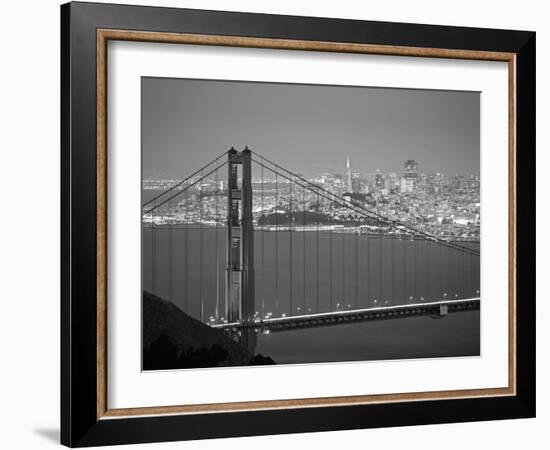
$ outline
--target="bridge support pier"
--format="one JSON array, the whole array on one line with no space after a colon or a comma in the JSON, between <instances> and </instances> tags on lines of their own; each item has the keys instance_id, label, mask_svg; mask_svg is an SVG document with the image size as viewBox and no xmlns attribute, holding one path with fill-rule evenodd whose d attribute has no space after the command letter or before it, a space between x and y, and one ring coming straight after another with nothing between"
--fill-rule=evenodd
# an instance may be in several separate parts
<instances>
[{"instance_id":1,"label":"bridge support pier","mask_svg":"<svg viewBox=\"0 0 550 450\"><path fill-rule=\"evenodd\" d=\"M226 320L231 323L237 322L244 323L253 321L255 312L254 289L254 269L253 222L252 209L251 152L247 147L241 153L232 148L228 152L228 179L227 233L226 297Z\"/></svg>"}]
</instances>

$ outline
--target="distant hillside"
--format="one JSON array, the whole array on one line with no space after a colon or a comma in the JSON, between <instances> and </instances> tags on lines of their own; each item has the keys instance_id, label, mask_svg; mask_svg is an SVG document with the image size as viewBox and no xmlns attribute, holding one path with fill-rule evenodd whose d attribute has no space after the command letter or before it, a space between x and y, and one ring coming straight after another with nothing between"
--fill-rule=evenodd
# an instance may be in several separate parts
<instances>
[{"instance_id":1,"label":"distant hillside","mask_svg":"<svg viewBox=\"0 0 550 450\"><path fill-rule=\"evenodd\" d=\"M223 331L211 328L190 316L171 303L147 292L143 292L143 333L144 369L161 369L239 365L260 364L273 364L272 359L252 355L248 350L232 339Z\"/></svg>"}]
</instances>

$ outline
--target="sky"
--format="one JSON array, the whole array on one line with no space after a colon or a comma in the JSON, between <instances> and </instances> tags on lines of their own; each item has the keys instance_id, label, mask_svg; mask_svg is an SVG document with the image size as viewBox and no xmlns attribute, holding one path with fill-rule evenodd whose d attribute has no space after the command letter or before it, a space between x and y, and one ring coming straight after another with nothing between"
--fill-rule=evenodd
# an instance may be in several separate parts
<instances>
[{"instance_id":1,"label":"sky","mask_svg":"<svg viewBox=\"0 0 550 450\"><path fill-rule=\"evenodd\" d=\"M143 77L142 83L142 156L144 177L185 177L212 160L232 146L239 150L247 146L257 153L295 172L310 176L328 172L342 173L349 156L353 172L366 173L377 171L402 173L404 160L416 159L420 173L442 172L451 175L480 174L480 98L478 92L445 91L289 84Z\"/></svg>"}]
</instances>

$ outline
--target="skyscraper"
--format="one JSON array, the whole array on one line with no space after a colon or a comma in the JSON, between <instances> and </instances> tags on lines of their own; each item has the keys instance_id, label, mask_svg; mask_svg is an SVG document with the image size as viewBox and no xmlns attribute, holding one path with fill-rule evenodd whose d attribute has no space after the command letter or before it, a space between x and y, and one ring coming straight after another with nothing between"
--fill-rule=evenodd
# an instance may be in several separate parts
<instances>
[{"instance_id":1,"label":"skyscraper","mask_svg":"<svg viewBox=\"0 0 550 450\"><path fill-rule=\"evenodd\" d=\"M350 163L349 157L348 156L346 163L346 179L345 177L346 183L346 191L350 193L352 193L353 192L352 179Z\"/></svg>"},{"instance_id":2,"label":"skyscraper","mask_svg":"<svg viewBox=\"0 0 550 450\"><path fill-rule=\"evenodd\" d=\"M381 190L381 189L385 188L385 182L384 177L381 172L380 174L380 169L377 169L375 175L374 180L375 186L377 190Z\"/></svg>"},{"instance_id":3,"label":"skyscraper","mask_svg":"<svg viewBox=\"0 0 550 450\"><path fill-rule=\"evenodd\" d=\"M403 177L401 181L401 191L410 193L414 191L415 185L417 181L418 175L417 171L418 165L417 161L411 160L407 160L404 164Z\"/></svg>"}]
</instances>

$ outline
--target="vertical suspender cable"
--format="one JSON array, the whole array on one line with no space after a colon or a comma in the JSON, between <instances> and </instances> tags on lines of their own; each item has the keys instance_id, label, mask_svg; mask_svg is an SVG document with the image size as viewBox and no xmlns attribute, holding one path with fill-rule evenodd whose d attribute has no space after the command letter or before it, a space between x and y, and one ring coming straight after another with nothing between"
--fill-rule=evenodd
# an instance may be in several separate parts
<instances>
[{"instance_id":1,"label":"vertical suspender cable","mask_svg":"<svg viewBox=\"0 0 550 450\"><path fill-rule=\"evenodd\" d=\"M455 299L456 289L456 285L455 280L456 282L455 265L455 255L454 250L451 250L451 287L452 285L451 293L451 297Z\"/></svg>"},{"instance_id":2,"label":"vertical suspender cable","mask_svg":"<svg viewBox=\"0 0 550 450\"><path fill-rule=\"evenodd\" d=\"M449 248L447 251L447 263L448 269L447 267L448 276L448 280L446 288L447 297L452 297L452 289L451 282L452 278L451 274L452 268L452 250Z\"/></svg>"},{"instance_id":3,"label":"vertical suspender cable","mask_svg":"<svg viewBox=\"0 0 550 450\"><path fill-rule=\"evenodd\" d=\"M367 284L367 288L366 297L367 305L371 306L370 299L370 289L371 275L370 271L371 267L370 258L370 244L369 227L368 229L367 227L365 237L366 235L366 247L367 259L366 257L367 265L366 270Z\"/></svg>"},{"instance_id":4,"label":"vertical suspender cable","mask_svg":"<svg viewBox=\"0 0 550 450\"><path fill-rule=\"evenodd\" d=\"M302 186L302 232L303 240L302 238L303 245L302 266L302 270L303 278L302 283L303 311L304 315L307 312L306 307L307 309L306 300L306 233L305 228L306 224L305 217L305 213L306 209L305 204L305 190Z\"/></svg>"},{"instance_id":5,"label":"vertical suspender cable","mask_svg":"<svg viewBox=\"0 0 550 450\"><path fill-rule=\"evenodd\" d=\"M214 191L215 209L215 262L216 292L216 302L215 313L216 321L220 320L219 319L220 295L220 281L219 252L218 233L219 229L218 216L219 209L218 208L219 186L219 179L218 170L216 170L215 175L215 187Z\"/></svg>"},{"instance_id":6,"label":"vertical suspender cable","mask_svg":"<svg viewBox=\"0 0 550 450\"><path fill-rule=\"evenodd\" d=\"M261 288L261 315L262 319L265 315L264 306L264 297L265 293L264 284L264 230L265 223L261 230L261 262L260 266ZM262 164L261 169L261 216L264 217L264 168Z\"/></svg>"},{"instance_id":7,"label":"vertical suspender cable","mask_svg":"<svg viewBox=\"0 0 550 450\"><path fill-rule=\"evenodd\" d=\"M275 172L275 231L275 285L276 315L280 314L279 313L278 288L278 233L279 229L278 220L278 210L279 212L278 203L278 174L279 173Z\"/></svg>"},{"instance_id":8,"label":"vertical suspender cable","mask_svg":"<svg viewBox=\"0 0 550 450\"><path fill-rule=\"evenodd\" d=\"M408 279L407 272L409 262L407 259L408 255L407 248L409 244L406 238L401 238L401 244L403 247L403 281L404 279L403 295L405 303L409 301L409 287L407 284Z\"/></svg>"},{"instance_id":9,"label":"vertical suspender cable","mask_svg":"<svg viewBox=\"0 0 550 450\"><path fill-rule=\"evenodd\" d=\"M170 200L169 204L170 218L170 222L168 226L168 298L170 302L173 302L173 200Z\"/></svg>"},{"instance_id":10,"label":"vertical suspender cable","mask_svg":"<svg viewBox=\"0 0 550 450\"><path fill-rule=\"evenodd\" d=\"M391 255L390 266L391 273L390 271L391 276L390 287L391 287L390 292L390 296L389 301L391 305L394 301L394 282L395 276L394 278L395 262L395 236L391 235L390 237L391 241Z\"/></svg>"},{"instance_id":11,"label":"vertical suspender cable","mask_svg":"<svg viewBox=\"0 0 550 450\"><path fill-rule=\"evenodd\" d=\"M464 252L461 252L461 292L460 294L461 298L465 298L465 266L465 256Z\"/></svg>"},{"instance_id":12,"label":"vertical suspender cable","mask_svg":"<svg viewBox=\"0 0 550 450\"><path fill-rule=\"evenodd\" d=\"M320 206L319 201L319 195L317 191L316 206L316 298L316 313L320 312L319 309L319 300L320 302L319 295L320 295L319 288L319 210Z\"/></svg>"},{"instance_id":13,"label":"vertical suspender cable","mask_svg":"<svg viewBox=\"0 0 550 450\"><path fill-rule=\"evenodd\" d=\"M432 301L436 301L439 300L439 288L438 284L439 276L439 269L440 265L439 258L439 245L436 241L432 241L432 245L434 256L434 260L432 272L433 279L432 282Z\"/></svg>"},{"instance_id":14,"label":"vertical suspender cable","mask_svg":"<svg viewBox=\"0 0 550 450\"><path fill-rule=\"evenodd\" d=\"M417 244L416 237L413 233L412 237L413 247L413 266L414 274L413 279L414 285L413 302L417 302L418 300L418 285L417 287L418 282L417 263Z\"/></svg>"},{"instance_id":15,"label":"vertical suspender cable","mask_svg":"<svg viewBox=\"0 0 550 450\"><path fill-rule=\"evenodd\" d=\"M382 258L383 237L378 235L378 259L379 281L379 286L378 293L379 297L378 299L381 303L383 305L385 301L384 296L384 277L383 256Z\"/></svg>"},{"instance_id":16,"label":"vertical suspender cable","mask_svg":"<svg viewBox=\"0 0 550 450\"><path fill-rule=\"evenodd\" d=\"M441 274L442 262L441 254L442 250L442 246L438 243L436 243L437 259L436 280L436 285L437 289L436 290L437 296L435 300L441 300L442 293L440 287L441 289L442 278Z\"/></svg>"},{"instance_id":17,"label":"vertical suspender cable","mask_svg":"<svg viewBox=\"0 0 550 450\"><path fill-rule=\"evenodd\" d=\"M423 296L425 300L430 300L431 284L431 274L430 272L431 268L430 241L423 239L423 250L422 254L424 255L424 260L421 260L421 263L426 270L423 270L425 283L424 292Z\"/></svg>"},{"instance_id":18,"label":"vertical suspender cable","mask_svg":"<svg viewBox=\"0 0 550 450\"><path fill-rule=\"evenodd\" d=\"M345 277L346 273L345 268L345 260L346 256L345 247L346 240L345 239L345 231L346 230L342 229L341 235L341 239L342 251L341 249L342 259L341 263L342 271L341 283L342 285L342 296L341 303L342 301L342 306L345 310L346 304L346 281ZM346 224L347 223L344 223L344 228Z\"/></svg>"},{"instance_id":19,"label":"vertical suspender cable","mask_svg":"<svg viewBox=\"0 0 550 450\"><path fill-rule=\"evenodd\" d=\"M290 179L288 183L289 185L289 301L290 313L291 317L294 313L293 308L293 292L292 261L292 230L293 226L292 205L292 182Z\"/></svg>"},{"instance_id":20,"label":"vertical suspender cable","mask_svg":"<svg viewBox=\"0 0 550 450\"><path fill-rule=\"evenodd\" d=\"M432 299L433 281L432 271L433 261L434 258L432 254L432 242L427 239L423 242L426 250L425 255L426 253L426 273L428 278L427 281L427 286L425 294L425 299L429 301Z\"/></svg>"},{"instance_id":21,"label":"vertical suspender cable","mask_svg":"<svg viewBox=\"0 0 550 450\"><path fill-rule=\"evenodd\" d=\"M199 183L199 192L198 196L199 206L199 287L200 309L200 319L203 323L203 231L202 227L203 223L203 217L202 188ZM201 170L201 179L203 174Z\"/></svg>"},{"instance_id":22,"label":"vertical suspender cable","mask_svg":"<svg viewBox=\"0 0 550 450\"><path fill-rule=\"evenodd\" d=\"M431 241L431 246L432 250L431 253L433 257L431 276L433 278L431 284L431 301L438 301L438 292L437 281L439 277L438 276L439 260L438 256L439 248L438 250L439 244L435 241Z\"/></svg>"},{"instance_id":23,"label":"vertical suspender cable","mask_svg":"<svg viewBox=\"0 0 550 450\"><path fill-rule=\"evenodd\" d=\"M185 298L184 307L186 312L190 312L189 305L189 279L188 272L189 250L189 191L187 188L186 192L185 209L185 270L185 275L184 279L185 281L184 285L185 291Z\"/></svg>"},{"instance_id":24,"label":"vertical suspender cable","mask_svg":"<svg viewBox=\"0 0 550 450\"><path fill-rule=\"evenodd\" d=\"M419 300L425 299L426 293L425 294L426 289L426 285L425 281L427 272L426 270L427 268L424 263L425 253L425 239L421 235L419 245L419 254L418 258L419 268Z\"/></svg>"},{"instance_id":25,"label":"vertical suspender cable","mask_svg":"<svg viewBox=\"0 0 550 450\"><path fill-rule=\"evenodd\" d=\"M458 299L458 293L460 289L460 255L459 255L455 252L453 252L453 269L454 291L454 299Z\"/></svg>"},{"instance_id":26,"label":"vertical suspender cable","mask_svg":"<svg viewBox=\"0 0 550 450\"><path fill-rule=\"evenodd\" d=\"M156 293L156 270L155 266L156 246L156 236L154 223L155 219L156 212L152 212L151 215L151 273L151 293L155 295Z\"/></svg>"},{"instance_id":27,"label":"vertical suspender cable","mask_svg":"<svg viewBox=\"0 0 550 450\"><path fill-rule=\"evenodd\" d=\"M468 255L469 263L469 270L470 274L469 287L471 294L472 298L477 296L476 276L475 278L476 257L472 255Z\"/></svg>"},{"instance_id":28,"label":"vertical suspender cable","mask_svg":"<svg viewBox=\"0 0 550 450\"><path fill-rule=\"evenodd\" d=\"M334 223L334 219L331 219L331 225L329 233L329 245L330 243L329 252L329 268L330 276L329 274L330 284L329 282L330 290L330 311L333 311L333 273L332 269L333 251L333 235Z\"/></svg>"},{"instance_id":29,"label":"vertical suspender cable","mask_svg":"<svg viewBox=\"0 0 550 450\"><path fill-rule=\"evenodd\" d=\"M436 258L435 254L437 250L437 244L433 241L428 241L429 253L428 251L429 257L429 261L428 263L430 267L429 278L429 283L430 289L428 294L429 296L429 301L435 300L435 290L434 286L435 282L435 277L434 273L435 271L434 267L436 262Z\"/></svg>"},{"instance_id":30,"label":"vertical suspender cable","mask_svg":"<svg viewBox=\"0 0 550 450\"><path fill-rule=\"evenodd\" d=\"M357 309L358 305L358 236L360 229L358 220L356 216L354 235L354 308Z\"/></svg>"},{"instance_id":31,"label":"vertical suspender cable","mask_svg":"<svg viewBox=\"0 0 550 450\"><path fill-rule=\"evenodd\" d=\"M471 256L466 254L465 259L466 259L465 264L465 294L464 294L466 298L472 297L474 296L470 294L472 282L471 277Z\"/></svg>"}]
</instances>

